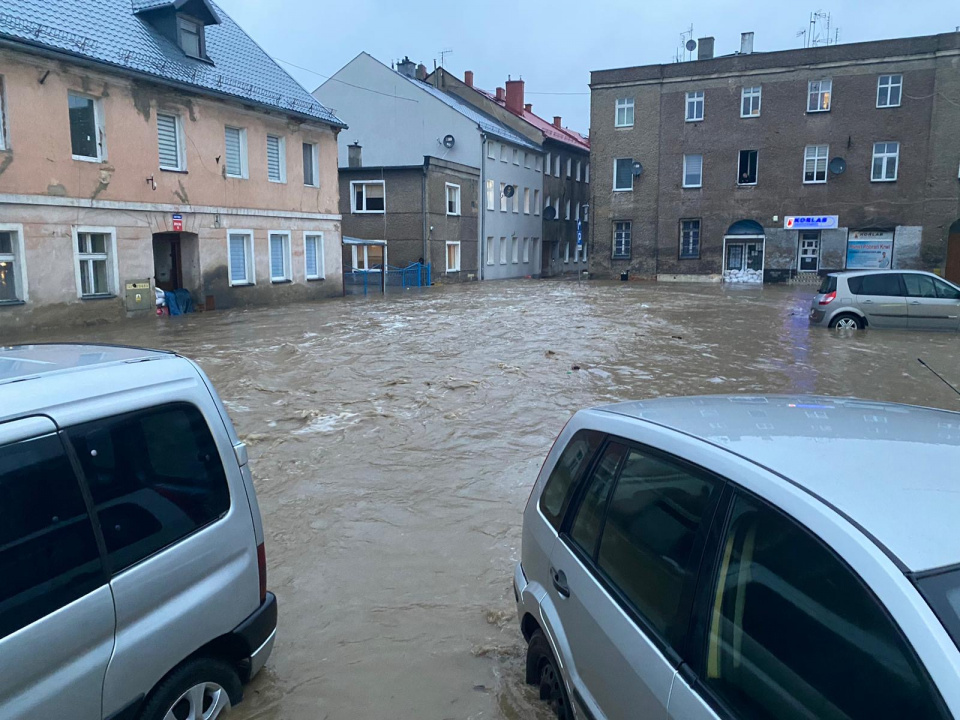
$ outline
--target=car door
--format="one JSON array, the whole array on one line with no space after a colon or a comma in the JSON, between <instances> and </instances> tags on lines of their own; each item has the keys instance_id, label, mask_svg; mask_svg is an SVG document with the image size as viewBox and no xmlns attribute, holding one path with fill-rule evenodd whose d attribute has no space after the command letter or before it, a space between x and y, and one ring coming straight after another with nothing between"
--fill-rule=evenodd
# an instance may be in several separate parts
<instances>
[{"instance_id":1,"label":"car door","mask_svg":"<svg viewBox=\"0 0 960 720\"><path fill-rule=\"evenodd\" d=\"M585 716L613 720L664 717L690 614L695 579L704 543L703 523L709 524L723 482L715 477L655 451L615 439L609 442L573 509L566 519L550 560L553 581L549 590L564 640L560 645L572 687L573 701Z\"/></svg>"},{"instance_id":2,"label":"car door","mask_svg":"<svg viewBox=\"0 0 960 720\"><path fill-rule=\"evenodd\" d=\"M858 307L865 313L869 327L900 328L908 327L907 303L900 273L891 273L881 272L864 275L857 278L859 287L856 291Z\"/></svg>"},{"instance_id":3,"label":"car door","mask_svg":"<svg viewBox=\"0 0 960 720\"><path fill-rule=\"evenodd\" d=\"M731 505L711 572L698 590L693 634L686 655L689 662L676 677L668 708L670 720L874 720L878 718L921 718L935 720L951 716L903 633L864 582L824 543L777 509L747 493L737 493Z\"/></svg>"},{"instance_id":4,"label":"car door","mask_svg":"<svg viewBox=\"0 0 960 720\"><path fill-rule=\"evenodd\" d=\"M903 273L903 279L907 294L908 323L910 328L937 330L956 331L960 325L960 291L951 285L929 275L918 273Z\"/></svg>"},{"instance_id":5,"label":"car door","mask_svg":"<svg viewBox=\"0 0 960 720\"><path fill-rule=\"evenodd\" d=\"M102 720L102 694L105 672L114 644L115 616L112 596L103 568L100 549L81 489L53 422L43 416L0 424L0 630L0 716L6 720L37 720L41 718L69 718L73 720Z\"/></svg>"}]
</instances>

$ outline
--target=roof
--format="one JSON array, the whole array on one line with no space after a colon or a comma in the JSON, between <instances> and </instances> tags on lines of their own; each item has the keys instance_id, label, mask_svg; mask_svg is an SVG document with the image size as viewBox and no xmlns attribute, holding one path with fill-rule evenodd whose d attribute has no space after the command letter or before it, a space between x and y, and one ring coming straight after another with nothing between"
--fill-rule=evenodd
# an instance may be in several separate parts
<instances>
[{"instance_id":1,"label":"roof","mask_svg":"<svg viewBox=\"0 0 960 720\"><path fill-rule=\"evenodd\" d=\"M960 413L896 404L816 396L709 396L633 402L604 407L600 410L649 421L701 439L766 468L815 495L850 518L911 570L918 572L960 562L960 450Z\"/></svg>"},{"instance_id":2,"label":"roof","mask_svg":"<svg viewBox=\"0 0 960 720\"><path fill-rule=\"evenodd\" d=\"M39 345L0 346L0 387L5 384L39 378L49 374L81 371L110 364L136 362L174 357L174 353L121 346L77 344L37 344Z\"/></svg>"},{"instance_id":3,"label":"roof","mask_svg":"<svg viewBox=\"0 0 960 720\"><path fill-rule=\"evenodd\" d=\"M558 128L552 123L525 109L520 113L513 113L541 131L547 138L573 146L588 153L590 149L589 139L579 133L569 128ZM506 107L505 100L499 100L492 94L475 86L465 86L470 87L491 101L505 108L509 112L514 112Z\"/></svg>"},{"instance_id":4,"label":"roof","mask_svg":"<svg viewBox=\"0 0 960 720\"><path fill-rule=\"evenodd\" d=\"M356 238L354 237L342 236L342 244L352 246L354 245L387 246L387 240L365 239Z\"/></svg>"},{"instance_id":5,"label":"roof","mask_svg":"<svg viewBox=\"0 0 960 720\"><path fill-rule=\"evenodd\" d=\"M236 98L338 127L345 127L344 123L314 98L271 58L212 0L201 0L220 22L205 27L206 52L210 62L191 58L148 23L149 11L183 5L182 0L7 0L0 11L0 39L73 56L134 74L191 88L199 92Z\"/></svg>"}]
</instances>

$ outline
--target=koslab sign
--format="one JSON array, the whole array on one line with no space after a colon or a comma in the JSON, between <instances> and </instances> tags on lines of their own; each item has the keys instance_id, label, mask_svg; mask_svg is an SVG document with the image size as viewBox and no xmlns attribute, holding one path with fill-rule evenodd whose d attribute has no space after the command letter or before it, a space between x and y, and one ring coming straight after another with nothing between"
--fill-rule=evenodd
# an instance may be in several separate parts
<instances>
[{"instance_id":1,"label":"koslab sign","mask_svg":"<svg viewBox=\"0 0 960 720\"><path fill-rule=\"evenodd\" d=\"M838 227L838 216L785 216L784 221L784 229L791 230L812 230L835 229Z\"/></svg>"},{"instance_id":2,"label":"koslab sign","mask_svg":"<svg viewBox=\"0 0 960 720\"><path fill-rule=\"evenodd\" d=\"M847 248L846 269L850 270L869 269L890 269L892 265L894 235L893 231L853 231L849 233Z\"/></svg>"}]
</instances>

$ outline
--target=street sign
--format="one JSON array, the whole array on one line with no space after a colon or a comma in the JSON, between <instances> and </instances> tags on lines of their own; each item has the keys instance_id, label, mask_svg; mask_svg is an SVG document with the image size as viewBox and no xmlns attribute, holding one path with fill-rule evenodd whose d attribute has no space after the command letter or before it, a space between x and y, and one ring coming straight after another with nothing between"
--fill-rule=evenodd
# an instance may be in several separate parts
<instances>
[{"instance_id":1,"label":"street sign","mask_svg":"<svg viewBox=\"0 0 960 720\"><path fill-rule=\"evenodd\" d=\"M838 227L838 216L786 216L784 220L784 229L808 229L812 230L835 229Z\"/></svg>"},{"instance_id":2,"label":"street sign","mask_svg":"<svg viewBox=\"0 0 960 720\"><path fill-rule=\"evenodd\" d=\"M582 228L581 221L577 219L577 245L582 247L583 243L582 236Z\"/></svg>"},{"instance_id":3,"label":"street sign","mask_svg":"<svg viewBox=\"0 0 960 720\"><path fill-rule=\"evenodd\" d=\"M181 214L172 214L172 228L174 232L179 232L183 231L183 218Z\"/></svg>"}]
</instances>

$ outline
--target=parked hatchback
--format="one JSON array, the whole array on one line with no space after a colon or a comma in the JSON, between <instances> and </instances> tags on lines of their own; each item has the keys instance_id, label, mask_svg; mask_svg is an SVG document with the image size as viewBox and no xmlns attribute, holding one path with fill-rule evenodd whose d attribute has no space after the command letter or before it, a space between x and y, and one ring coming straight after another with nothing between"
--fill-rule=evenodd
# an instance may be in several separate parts
<instances>
[{"instance_id":1,"label":"parked hatchback","mask_svg":"<svg viewBox=\"0 0 960 720\"><path fill-rule=\"evenodd\" d=\"M242 685L261 669L273 647L277 615L276 598L267 592L263 529L245 450L209 380L194 363L175 354L131 348L83 345L0 347L0 600L0 717L9 720L68 718L72 720L213 720L242 699Z\"/></svg>"},{"instance_id":2,"label":"parked hatchback","mask_svg":"<svg viewBox=\"0 0 960 720\"><path fill-rule=\"evenodd\" d=\"M821 397L716 397L635 402L581 411L565 427L547 458L524 513L521 562L514 573L518 615L528 646L526 677L565 719L669 718L673 720L851 720L960 718L960 478L960 414L908 406Z\"/></svg>"},{"instance_id":3,"label":"parked hatchback","mask_svg":"<svg viewBox=\"0 0 960 720\"><path fill-rule=\"evenodd\" d=\"M866 327L910 328L955 331L960 330L960 288L930 273L918 271L869 271L834 273L825 276L812 302L809 317L811 323L837 329L862 329Z\"/></svg>"}]
</instances>

